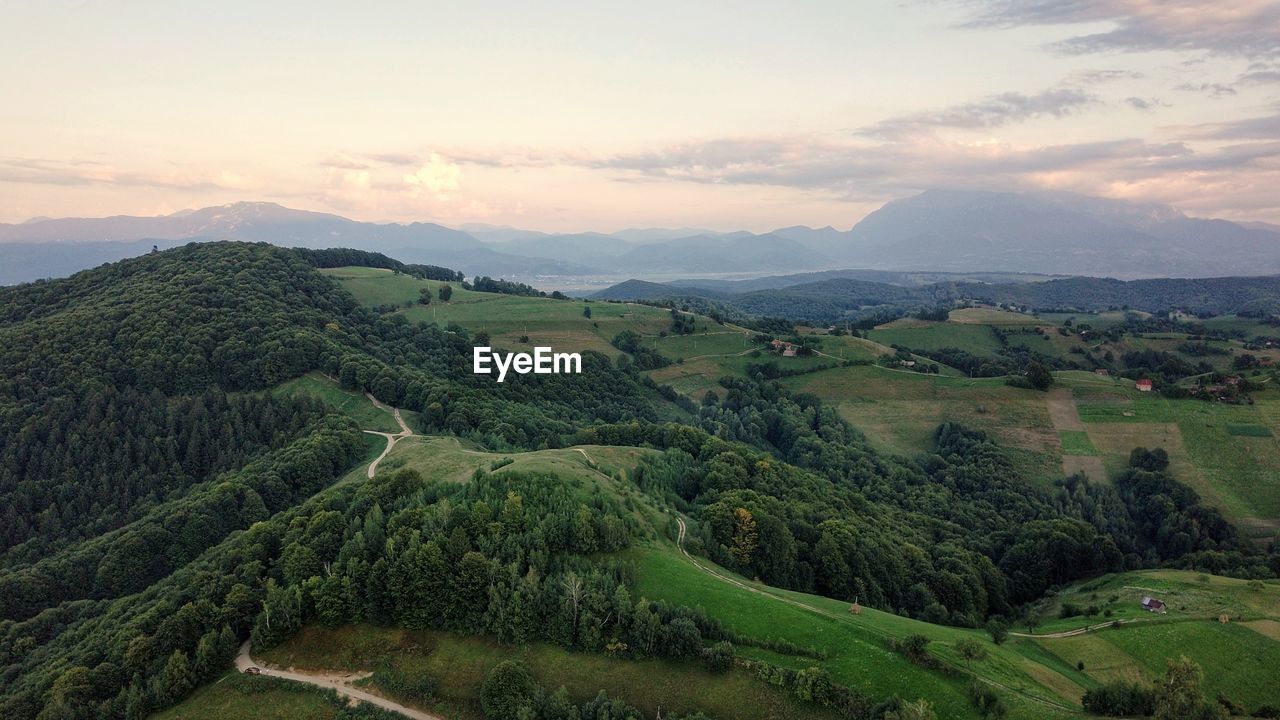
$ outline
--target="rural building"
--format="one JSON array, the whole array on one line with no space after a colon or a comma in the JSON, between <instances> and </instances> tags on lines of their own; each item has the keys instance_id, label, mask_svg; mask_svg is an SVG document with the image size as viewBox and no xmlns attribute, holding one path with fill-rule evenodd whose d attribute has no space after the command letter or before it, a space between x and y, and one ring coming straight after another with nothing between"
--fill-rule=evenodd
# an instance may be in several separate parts
<instances>
[{"instance_id":1,"label":"rural building","mask_svg":"<svg viewBox=\"0 0 1280 720\"><path fill-rule=\"evenodd\" d=\"M1094 370L1095 375L1103 376L1106 377L1110 375L1109 371L1104 368L1098 368Z\"/></svg>"},{"instance_id":2,"label":"rural building","mask_svg":"<svg viewBox=\"0 0 1280 720\"><path fill-rule=\"evenodd\" d=\"M1138 380L1135 386L1138 391L1145 392L1149 392L1153 390L1153 382L1149 379L1141 379L1143 380Z\"/></svg>"},{"instance_id":3,"label":"rural building","mask_svg":"<svg viewBox=\"0 0 1280 720\"><path fill-rule=\"evenodd\" d=\"M794 344L776 339L771 342L771 349L776 353L780 354L785 357L796 357L796 348Z\"/></svg>"},{"instance_id":4,"label":"rural building","mask_svg":"<svg viewBox=\"0 0 1280 720\"><path fill-rule=\"evenodd\" d=\"M1143 597L1141 605L1142 604L1143 608L1149 611L1164 614L1167 610L1165 603L1163 601L1147 596L1149 597Z\"/></svg>"}]
</instances>

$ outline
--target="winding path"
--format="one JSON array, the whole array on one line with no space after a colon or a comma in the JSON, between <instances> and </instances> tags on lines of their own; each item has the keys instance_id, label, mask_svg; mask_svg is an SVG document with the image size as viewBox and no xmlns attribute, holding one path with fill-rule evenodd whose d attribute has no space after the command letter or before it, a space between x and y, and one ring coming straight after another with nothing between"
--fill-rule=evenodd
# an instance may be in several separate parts
<instances>
[{"instance_id":1,"label":"winding path","mask_svg":"<svg viewBox=\"0 0 1280 720\"><path fill-rule=\"evenodd\" d=\"M794 599L781 596L752 586L697 561L684 547L684 540L687 530L684 519L676 514L678 529L677 546L683 556L692 564L699 569L722 581L753 593L776 600L823 617L843 622L850 621L844 615L820 609ZM938 661L957 671L965 672L975 679L992 686L1020 696L1028 700L1074 714L1084 714L1081 709L1049 700L999 682L967 672L965 669L942 658L935 656ZM890 633L881 631L866 625L859 625L860 629L890 640L894 636Z\"/></svg>"},{"instance_id":2,"label":"winding path","mask_svg":"<svg viewBox=\"0 0 1280 720\"><path fill-rule=\"evenodd\" d=\"M370 463L367 472L368 479L374 478L378 464L386 457L393 448L398 440L415 435L403 419L399 408L390 408L382 404L371 393L365 393L368 399L377 408L391 413L402 430L396 434L370 430L363 430L363 432L383 437L387 440L387 444L381 454Z\"/></svg>"},{"instance_id":3,"label":"winding path","mask_svg":"<svg viewBox=\"0 0 1280 720\"><path fill-rule=\"evenodd\" d=\"M242 672L251 667L258 667L261 675L294 681L334 690L340 696L348 698L355 704L359 702L366 702L416 720L445 720L442 717L404 706L391 700L364 691L353 686L356 681L369 677L372 673L305 673L294 671L273 669L262 665L253 660L250 655L250 644L247 640L241 647L235 661L235 665L238 671Z\"/></svg>"}]
</instances>

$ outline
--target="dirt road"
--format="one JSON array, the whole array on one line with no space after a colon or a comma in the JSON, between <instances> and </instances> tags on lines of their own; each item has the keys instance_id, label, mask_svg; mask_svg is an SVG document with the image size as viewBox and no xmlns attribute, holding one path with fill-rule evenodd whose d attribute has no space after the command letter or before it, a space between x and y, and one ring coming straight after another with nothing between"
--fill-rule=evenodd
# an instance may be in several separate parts
<instances>
[{"instance_id":1,"label":"dirt road","mask_svg":"<svg viewBox=\"0 0 1280 720\"><path fill-rule=\"evenodd\" d=\"M353 683L370 675L370 673L307 673L274 669L262 665L251 659L249 642L245 642L241 647L235 662L237 670L242 672L250 667L259 667L261 675L280 678L335 690L338 695L360 702L366 702L416 720L445 720L438 716L404 706L391 700L375 695L353 687Z\"/></svg>"},{"instance_id":2,"label":"dirt road","mask_svg":"<svg viewBox=\"0 0 1280 720\"><path fill-rule=\"evenodd\" d=\"M367 397L374 406L380 409L391 413L402 430L398 433L390 433L368 430L362 432L383 437L387 440L387 445L379 456L371 462L367 470L367 478L372 479L375 475L378 464L386 457L393 448L398 440L408 437L412 437L414 434L402 417L400 408L390 408L382 404L371 393L366 393Z\"/></svg>"}]
</instances>

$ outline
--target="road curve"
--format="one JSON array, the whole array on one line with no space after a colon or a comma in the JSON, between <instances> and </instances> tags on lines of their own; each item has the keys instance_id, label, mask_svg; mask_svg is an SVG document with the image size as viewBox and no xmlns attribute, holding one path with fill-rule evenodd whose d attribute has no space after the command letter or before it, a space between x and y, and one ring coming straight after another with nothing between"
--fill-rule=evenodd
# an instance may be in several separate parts
<instances>
[{"instance_id":1,"label":"road curve","mask_svg":"<svg viewBox=\"0 0 1280 720\"><path fill-rule=\"evenodd\" d=\"M404 706L391 700L364 691L352 686L354 682L369 676L371 673L347 674L304 673L274 669L264 666L253 660L250 655L250 643L247 641L241 646L235 662L236 669L241 672L250 667L259 667L261 675L314 685L318 687L335 690L338 695L360 702L366 702L416 720L445 720L442 717Z\"/></svg>"},{"instance_id":2,"label":"road curve","mask_svg":"<svg viewBox=\"0 0 1280 720\"><path fill-rule=\"evenodd\" d=\"M371 462L367 470L367 478L371 479L375 476L378 465L390 452L398 440L415 435L411 429L404 420L399 408L390 408L382 404L370 393L365 393L368 399L377 408L391 413L401 429L399 433L390 433L368 430L363 430L363 432L383 437L387 440L387 444L381 454Z\"/></svg>"}]
</instances>

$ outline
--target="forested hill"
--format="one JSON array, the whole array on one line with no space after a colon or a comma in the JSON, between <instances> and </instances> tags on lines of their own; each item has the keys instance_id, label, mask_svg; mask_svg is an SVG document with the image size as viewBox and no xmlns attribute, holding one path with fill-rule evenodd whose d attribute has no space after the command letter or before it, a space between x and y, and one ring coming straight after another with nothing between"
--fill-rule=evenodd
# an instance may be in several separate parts
<instances>
[{"instance_id":1,"label":"forested hill","mask_svg":"<svg viewBox=\"0 0 1280 720\"><path fill-rule=\"evenodd\" d=\"M583 423L653 418L650 392L599 354L586 354L583 375L517 377L499 385L470 374L470 335L374 315L316 270L317 256L262 244L193 244L80 273L72 278L0 290L0 361L7 370L0 386L0 498L4 523L0 538L0 616L18 620L64 601L107 598L142 589L227 535L305 498L353 463L365 448L358 427L312 403L256 393L315 369L342 379L348 387L371 392L383 402L420 412L431 425L499 447L559 446Z\"/></svg>"},{"instance_id":2,"label":"forested hill","mask_svg":"<svg viewBox=\"0 0 1280 720\"><path fill-rule=\"evenodd\" d=\"M902 311L969 300L1022 306L1035 310L1056 310L1099 311L1124 307L1150 312L1177 310L1208 315L1234 312L1255 315L1280 314L1280 276L1189 279L1158 279L1125 281L1103 278L1076 277L1036 282L1000 283L968 282L939 282L915 287L846 278L837 278L770 289L734 293L723 290L629 280L596 293L593 297L606 300L703 300L755 316L788 318L800 322L831 323L851 319L870 308L880 307Z\"/></svg>"}]
</instances>

